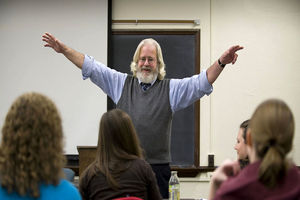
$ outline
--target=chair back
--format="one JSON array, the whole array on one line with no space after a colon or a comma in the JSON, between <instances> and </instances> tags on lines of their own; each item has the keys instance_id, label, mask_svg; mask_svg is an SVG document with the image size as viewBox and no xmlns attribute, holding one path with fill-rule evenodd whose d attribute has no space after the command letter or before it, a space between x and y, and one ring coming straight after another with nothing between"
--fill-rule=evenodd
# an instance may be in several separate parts
<instances>
[{"instance_id":1,"label":"chair back","mask_svg":"<svg viewBox=\"0 0 300 200\"><path fill-rule=\"evenodd\" d=\"M74 182L75 173L72 169L68 168L63 168L63 171L65 175L65 177L68 181L73 182Z\"/></svg>"}]
</instances>

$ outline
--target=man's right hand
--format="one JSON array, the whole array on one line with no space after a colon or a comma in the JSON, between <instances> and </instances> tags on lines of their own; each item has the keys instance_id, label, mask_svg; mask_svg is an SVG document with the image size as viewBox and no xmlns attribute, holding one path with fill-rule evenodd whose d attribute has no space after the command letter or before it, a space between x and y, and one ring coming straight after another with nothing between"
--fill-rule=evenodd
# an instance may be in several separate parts
<instances>
[{"instance_id":1,"label":"man's right hand","mask_svg":"<svg viewBox=\"0 0 300 200\"><path fill-rule=\"evenodd\" d=\"M52 35L51 34L46 32L46 33L42 35L42 40L47 43L43 46L48 47L49 47L53 49L58 53L61 53L74 64L80 69L81 69L84 62L85 55L67 46L63 43L57 39Z\"/></svg>"},{"instance_id":2,"label":"man's right hand","mask_svg":"<svg viewBox=\"0 0 300 200\"><path fill-rule=\"evenodd\" d=\"M46 32L46 33L43 34L42 39L42 40L47 43L43 46L46 47L50 47L56 51L58 53L64 53L65 50L66 52L67 46L65 45L60 41L52 35L51 34Z\"/></svg>"}]
</instances>

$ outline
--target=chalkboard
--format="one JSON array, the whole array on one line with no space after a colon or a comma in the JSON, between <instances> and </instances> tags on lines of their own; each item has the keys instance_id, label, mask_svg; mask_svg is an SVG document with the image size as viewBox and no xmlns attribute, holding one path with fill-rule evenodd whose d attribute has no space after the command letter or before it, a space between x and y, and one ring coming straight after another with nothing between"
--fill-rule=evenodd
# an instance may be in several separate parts
<instances>
[{"instance_id":1,"label":"chalkboard","mask_svg":"<svg viewBox=\"0 0 300 200\"><path fill-rule=\"evenodd\" d=\"M130 64L136 49L141 40L148 38L153 38L161 45L163 56L166 66L166 78L180 78L189 77L195 74L198 74L200 70L199 47L200 49L200 30L170 31L160 31L154 30L152 31L112 31L110 38L108 54L108 66L119 71L131 74L130 69ZM171 153L172 159L171 166L182 168L194 168L199 166L199 100L197 102L182 110L176 112L173 117L171 140ZM108 110L116 107L115 105L108 96Z\"/></svg>"}]
</instances>

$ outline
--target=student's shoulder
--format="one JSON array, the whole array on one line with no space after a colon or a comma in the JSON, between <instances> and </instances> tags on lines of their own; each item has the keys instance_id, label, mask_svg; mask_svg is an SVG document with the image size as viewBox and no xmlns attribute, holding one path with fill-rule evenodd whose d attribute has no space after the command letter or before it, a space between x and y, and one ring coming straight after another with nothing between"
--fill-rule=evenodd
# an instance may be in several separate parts
<instances>
[{"instance_id":1,"label":"student's shoulder","mask_svg":"<svg viewBox=\"0 0 300 200\"><path fill-rule=\"evenodd\" d=\"M143 159L139 158L137 160L136 158L133 162L134 165L149 166L150 166L148 162Z\"/></svg>"},{"instance_id":2,"label":"student's shoulder","mask_svg":"<svg viewBox=\"0 0 300 200\"><path fill-rule=\"evenodd\" d=\"M71 190L75 189L77 188L73 185L74 184L69 181L65 179L61 179L59 185L57 185L63 188L67 188Z\"/></svg>"},{"instance_id":3,"label":"student's shoulder","mask_svg":"<svg viewBox=\"0 0 300 200\"><path fill-rule=\"evenodd\" d=\"M143 159L137 159L133 161L132 166L132 170L133 168L136 172L136 174L139 170L139 173L147 174L153 171L152 170L152 169L149 163Z\"/></svg>"},{"instance_id":4,"label":"student's shoulder","mask_svg":"<svg viewBox=\"0 0 300 200\"><path fill-rule=\"evenodd\" d=\"M43 185L41 188L41 200L48 200L50 196L52 200L54 196L56 200L64 199L68 200L69 199L76 200L80 200L81 198L81 197L77 188L70 182L65 179L61 179L58 185L54 186L55 185Z\"/></svg>"}]
</instances>

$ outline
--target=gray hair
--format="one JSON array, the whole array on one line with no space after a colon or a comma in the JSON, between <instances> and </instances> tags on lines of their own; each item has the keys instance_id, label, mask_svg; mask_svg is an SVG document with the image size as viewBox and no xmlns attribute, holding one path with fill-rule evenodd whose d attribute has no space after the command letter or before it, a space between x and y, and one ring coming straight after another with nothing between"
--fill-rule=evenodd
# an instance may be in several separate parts
<instances>
[{"instance_id":1,"label":"gray hair","mask_svg":"<svg viewBox=\"0 0 300 200\"><path fill-rule=\"evenodd\" d=\"M130 66L132 72L134 77L136 77L137 68L137 64L139 59L141 48L146 44L153 44L156 48L157 57L158 63L157 67L158 71L158 78L159 80L163 80L166 74L165 67L165 63L164 63L161 49L160 44L159 46L158 42L151 38L147 38L147 39L142 40L137 47L137 48L133 57L133 59Z\"/></svg>"}]
</instances>

